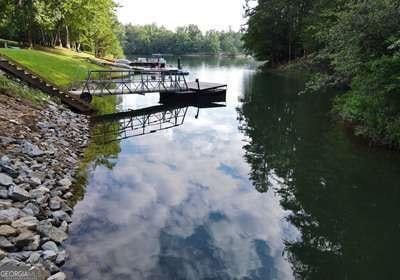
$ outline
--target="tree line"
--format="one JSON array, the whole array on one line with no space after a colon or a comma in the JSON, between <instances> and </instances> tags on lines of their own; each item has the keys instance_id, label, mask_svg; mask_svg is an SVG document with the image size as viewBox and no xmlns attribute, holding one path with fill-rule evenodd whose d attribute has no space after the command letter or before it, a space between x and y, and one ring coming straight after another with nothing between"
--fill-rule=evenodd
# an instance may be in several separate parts
<instances>
[{"instance_id":1,"label":"tree line","mask_svg":"<svg viewBox=\"0 0 400 280\"><path fill-rule=\"evenodd\" d=\"M309 64L319 71L308 84L308 89L314 90L332 86L348 89L346 93L335 100L335 110L340 118L352 124L356 133L368 137L376 142L400 147L400 2L396 0L377 0L371 1L345 0L259 0L257 5L254 0L247 0L246 11L247 23L243 37L245 49L260 60L265 60L272 67L305 57Z\"/></svg>"},{"instance_id":2,"label":"tree line","mask_svg":"<svg viewBox=\"0 0 400 280\"><path fill-rule=\"evenodd\" d=\"M235 55L242 52L243 44L241 40L242 34L231 30L227 31L222 31L210 30L204 33L200 30L198 26L193 24L185 26L179 27L174 31L169 30L162 26L157 26L155 23L150 25L129 25L125 26L125 39L123 43L125 54L142 54L165 53L172 54L214 54L223 53Z\"/></svg>"},{"instance_id":3,"label":"tree line","mask_svg":"<svg viewBox=\"0 0 400 280\"><path fill-rule=\"evenodd\" d=\"M52 47L60 46L67 48L72 48L78 51L84 50L92 52L99 56L113 55L118 56L122 54L122 49L120 44L123 34L123 29L117 19L115 9L117 4L112 0L17 0L2 0L0 3L0 38L16 41L27 47L37 46Z\"/></svg>"}]
</instances>

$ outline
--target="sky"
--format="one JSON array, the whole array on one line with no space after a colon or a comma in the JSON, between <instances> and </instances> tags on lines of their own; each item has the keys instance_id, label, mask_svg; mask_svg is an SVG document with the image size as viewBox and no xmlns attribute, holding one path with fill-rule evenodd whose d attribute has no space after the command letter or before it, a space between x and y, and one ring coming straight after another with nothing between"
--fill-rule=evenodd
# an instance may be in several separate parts
<instances>
[{"instance_id":1,"label":"sky","mask_svg":"<svg viewBox=\"0 0 400 280\"><path fill-rule=\"evenodd\" d=\"M116 0L122 6L118 10L118 16L120 21L125 24L131 23L134 24L148 24L155 23L159 25L163 25L169 29L174 30L179 26L190 24L197 24L203 32L211 29L222 30L227 30L231 28L237 32L243 22L243 10L244 0Z\"/></svg>"}]
</instances>

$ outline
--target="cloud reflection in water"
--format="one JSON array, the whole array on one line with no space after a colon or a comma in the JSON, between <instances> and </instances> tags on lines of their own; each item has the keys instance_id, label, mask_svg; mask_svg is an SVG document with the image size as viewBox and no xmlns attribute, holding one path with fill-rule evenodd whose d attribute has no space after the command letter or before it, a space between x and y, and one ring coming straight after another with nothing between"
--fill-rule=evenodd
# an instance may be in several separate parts
<instances>
[{"instance_id":1,"label":"cloud reflection in water","mask_svg":"<svg viewBox=\"0 0 400 280\"><path fill-rule=\"evenodd\" d=\"M85 197L75 208L68 249L71 257L66 268L74 279L269 279L293 279L290 265L283 256L284 240L296 238L299 233L284 220L287 214L281 207L273 192L259 194L248 180L249 168L243 157L243 135L238 133L235 108L202 111L199 119L194 120L195 110L191 110L184 126L146 136L129 139L121 144L122 151L115 167L112 171L102 167L96 168L91 176Z\"/></svg>"}]
</instances>

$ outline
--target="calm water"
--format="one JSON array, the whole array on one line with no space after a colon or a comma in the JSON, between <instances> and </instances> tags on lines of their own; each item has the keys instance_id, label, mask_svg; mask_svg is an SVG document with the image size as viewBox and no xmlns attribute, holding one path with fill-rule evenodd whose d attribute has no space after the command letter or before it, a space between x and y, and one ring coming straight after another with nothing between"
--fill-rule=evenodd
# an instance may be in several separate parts
<instances>
[{"instance_id":1,"label":"calm water","mask_svg":"<svg viewBox=\"0 0 400 280\"><path fill-rule=\"evenodd\" d=\"M67 245L70 257L65 267L71 279L276 279L399 279L398 265L400 245L400 156L383 150L373 150L353 139L339 126L332 122L329 113L331 93L309 96L297 95L303 84L301 78L258 73L246 61L206 59L191 59L183 62L194 78L211 82L225 82L229 85L226 107L198 109L193 107L181 108L177 116L186 111L185 118L177 117L169 129L159 130L154 126L143 131L152 133L134 137L141 131L125 131L117 135L104 131L114 125L96 128L100 135L104 132L104 144L92 148L97 154L89 170L84 197L76 204L70 238ZM121 110L157 105L157 93L146 96L125 96L118 101ZM120 141L108 141L126 137Z\"/></svg>"}]
</instances>

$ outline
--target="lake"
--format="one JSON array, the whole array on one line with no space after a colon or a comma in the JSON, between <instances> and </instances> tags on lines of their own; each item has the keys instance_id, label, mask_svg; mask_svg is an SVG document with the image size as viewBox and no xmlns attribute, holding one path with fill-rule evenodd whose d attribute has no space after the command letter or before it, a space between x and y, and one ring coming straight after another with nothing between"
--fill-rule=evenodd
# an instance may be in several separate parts
<instances>
[{"instance_id":1,"label":"lake","mask_svg":"<svg viewBox=\"0 0 400 280\"><path fill-rule=\"evenodd\" d=\"M354 137L334 120L330 112L334 91L315 94L300 94L305 82L299 75L267 74L256 71L254 63L244 60L208 58L186 58L181 62L191 74L191 79L228 84L226 107L204 108L178 108L173 122L156 124L149 128L120 131L118 125L95 126L95 131L100 141L94 149L95 156L88 166L84 184L84 193L75 206L69 241L65 244L70 257L64 268L71 279L99 280L122 279L398 279L397 263L400 243L400 157L397 153L371 147ZM135 109L158 105L158 93L145 96L123 96L118 98L118 110Z\"/></svg>"}]
</instances>

